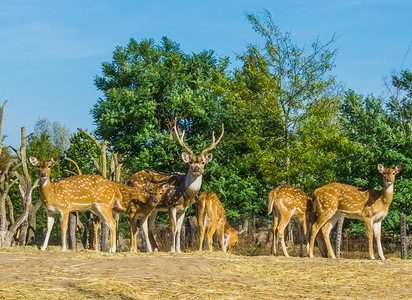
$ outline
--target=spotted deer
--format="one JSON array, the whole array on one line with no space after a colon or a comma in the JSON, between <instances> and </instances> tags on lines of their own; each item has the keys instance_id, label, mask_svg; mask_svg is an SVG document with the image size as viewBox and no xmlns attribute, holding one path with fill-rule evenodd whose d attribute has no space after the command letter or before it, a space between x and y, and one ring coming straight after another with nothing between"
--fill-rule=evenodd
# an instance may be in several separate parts
<instances>
[{"instance_id":1,"label":"spotted deer","mask_svg":"<svg viewBox=\"0 0 412 300\"><path fill-rule=\"evenodd\" d=\"M51 181L50 179L51 169L57 162L57 158L53 158L49 161L39 161L34 157L29 157L31 164L37 167L40 180L40 198L48 216L47 223L47 233L43 244L41 248L44 251L47 247L51 231L54 223L55 215L60 214L62 219L61 223L62 251L66 251L66 236L70 211L81 211L90 210L106 222L111 230L111 246L109 252L116 252L116 222L112 215L112 208L115 203L121 208L122 196L116 184L98 175L81 175L69 178Z\"/></svg>"},{"instance_id":2,"label":"spotted deer","mask_svg":"<svg viewBox=\"0 0 412 300\"><path fill-rule=\"evenodd\" d=\"M310 229L316 218L312 208L312 198L308 197L308 195L299 188L289 185L282 185L277 187L268 194L268 214L271 214L273 210L274 220L273 231L274 235L271 252L276 256L278 241L280 237L282 249L285 256L289 257L286 247L284 237L284 230L292 217L296 222L299 235L300 245L300 256L303 257L303 243L305 242L308 254L309 252L309 237ZM318 239L318 243L320 247L323 246L322 240ZM321 252L325 249L320 248Z\"/></svg>"},{"instance_id":3,"label":"spotted deer","mask_svg":"<svg viewBox=\"0 0 412 300\"><path fill-rule=\"evenodd\" d=\"M227 221L226 213L224 208L216 193L209 191L200 193L197 203L196 215L200 234L200 240L199 251L202 251L205 232L206 229L206 233L208 250L212 252L213 236L216 231L217 231L218 238L223 252L227 252L231 253L233 247L237 245L239 240L239 235L243 233L247 229L245 228L238 231L231 227Z\"/></svg>"},{"instance_id":4,"label":"spotted deer","mask_svg":"<svg viewBox=\"0 0 412 300\"><path fill-rule=\"evenodd\" d=\"M168 211L171 222L172 234L172 241L171 252L181 252L180 241L180 234L186 210L193 204L195 198L201 187L205 165L212 160L213 154L207 153L216 147L222 138L224 133L224 127L222 123L222 133L216 142L214 132L212 134L212 144L206 149L202 151L200 155L195 155L191 149L184 143L184 130L181 136L175 120L174 131L180 145L190 153L182 152L182 160L189 165L188 173L177 173L167 174L145 169L134 174L127 184L138 189L143 189L145 179L157 184L167 184L168 188L164 190L163 197L156 207L154 211L150 216L148 221L149 239L151 243L148 248L148 252L159 251L153 235L153 227L158 211Z\"/></svg>"},{"instance_id":5,"label":"spotted deer","mask_svg":"<svg viewBox=\"0 0 412 300\"><path fill-rule=\"evenodd\" d=\"M121 183L116 183L122 195L123 201L122 206L127 207L126 212L123 212L116 207L116 205L113 207L113 211L129 216L130 220L131 241L130 252L137 252L137 246L136 242L137 232L137 220L139 220L146 239L146 248L150 244L148 232L148 218L162 198L164 188L168 186L156 185L148 181L145 189L139 190Z\"/></svg>"},{"instance_id":6,"label":"spotted deer","mask_svg":"<svg viewBox=\"0 0 412 300\"><path fill-rule=\"evenodd\" d=\"M143 190L139 190L124 184L118 182L114 182L118 187L122 195L122 207L120 207L115 204L112 211L122 215L128 216L130 221L130 229L131 235L130 252L137 252L137 246L136 242L137 234L137 220L139 220L146 239L146 244L148 244L148 233L147 219L153 211L160 200L162 195L163 186L157 185L147 182L146 186ZM98 249L98 227L100 220L98 216L96 216L93 222L93 231L92 248L96 250Z\"/></svg>"},{"instance_id":7,"label":"spotted deer","mask_svg":"<svg viewBox=\"0 0 412 300\"><path fill-rule=\"evenodd\" d=\"M402 165L397 165L394 169L385 167L379 163L377 166L378 170L383 176L383 190L367 190L344 184L338 183L331 183L315 190L313 194L313 198L319 214L318 220L314 224L312 228L312 235L310 243L310 257L313 257L314 240L321 227L324 237L330 258L335 258L330 241L329 234L331 230L341 216L353 219L361 219L364 221L367 235L369 240L369 254L371 259L375 259L373 248L373 237L375 234L379 257L385 261L381 244L381 222L386 217L390 205L393 199L395 176L401 171Z\"/></svg>"}]
</instances>

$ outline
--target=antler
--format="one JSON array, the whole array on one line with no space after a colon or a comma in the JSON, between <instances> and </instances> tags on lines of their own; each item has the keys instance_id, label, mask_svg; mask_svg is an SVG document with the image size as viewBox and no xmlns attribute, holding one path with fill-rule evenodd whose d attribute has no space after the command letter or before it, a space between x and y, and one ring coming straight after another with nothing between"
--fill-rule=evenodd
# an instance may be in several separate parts
<instances>
[{"instance_id":1,"label":"antler","mask_svg":"<svg viewBox=\"0 0 412 300\"><path fill-rule=\"evenodd\" d=\"M206 149L202 151L201 155L203 155L209 151L215 148L222 138L224 133L224 124L222 124L222 132L219 138L215 143L215 139L214 132L213 130L212 137L212 144Z\"/></svg>"},{"instance_id":2,"label":"antler","mask_svg":"<svg viewBox=\"0 0 412 300\"><path fill-rule=\"evenodd\" d=\"M193 151L185 145L184 141L183 140L185 132L184 130L182 136L180 136L179 132L179 128L177 126L177 118L175 118L174 126L174 130L176 134L178 140L181 146L185 148L191 155L194 155Z\"/></svg>"}]
</instances>

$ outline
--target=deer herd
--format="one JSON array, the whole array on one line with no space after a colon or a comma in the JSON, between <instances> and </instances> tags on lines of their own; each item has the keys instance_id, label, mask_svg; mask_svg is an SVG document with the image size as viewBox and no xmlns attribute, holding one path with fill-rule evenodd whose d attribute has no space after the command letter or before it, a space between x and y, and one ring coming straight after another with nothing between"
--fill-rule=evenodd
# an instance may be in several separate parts
<instances>
[{"instance_id":1,"label":"deer herd","mask_svg":"<svg viewBox=\"0 0 412 300\"><path fill-rule=\"evenodd\" d=\"M39 188L41 202L47 213L47 232L41 250L46 250L56 215L61 214L62 251L66 251L66 236L68 225L69 213L73 211L90 211L95 213L93 247L97 251L97 225L103 220L108 226L111 233L111 244L109 252L116 252L116 222L112 213L124 214L130 218L130 228L131 236L130 251L136 252L137 219L139 220L146 242L146 252L159 251L154 237L153 229L157 213L163 211L168 212L171 225L172 239L171 252L181 252L180 235L186 211L194 202L201 188L205 166L214 156L209 152L218 145L224 134L223 123L221 135L216 142L213 131L211 145L197 155L184 143L184 130L181 135L176 120L173 128L179 143L189 153L181 152L182 160L189 165L187 172L167 174L145 169L133 174L126 185L108 180L98 175L83 175L57 180L50 180L51 167L57 163L57 158L52 158L48 161L40 161L34 157L29 158L31 164L37 167L40 180ZM271 253L276 255L278 242L280 238L283 254L289 257L284 238L284 231L291 218L295 220L299 234L300 246L300 256L303 256L303 243L305 243L309 257L313 258L315 239L322 255L335 258L329 235L332 228L341 217L364 220L369 243L369 254L371 259L375 259L373 249L373 237L375 237L379 257L384 260L381 242L381 223L387 214L393 198L395 175L401 171L402 166L398 165L393 169L378 164L378 171L383 174L383 189L379 191L362 189L341 183L331 183L315 190L311 198L299 188L289 185L278 186L268 194L268 214L273 213L273 240ZM216 193L207 190L198 196L196 212L200 235L199 251L202 251L205 232L207 241L206 245L208 250L212 250L213 235L216 231L223 252L230 252L239 241L239 237L247 228L237 231L228 224L225 210Z\"/></svg>"}]
</instances>

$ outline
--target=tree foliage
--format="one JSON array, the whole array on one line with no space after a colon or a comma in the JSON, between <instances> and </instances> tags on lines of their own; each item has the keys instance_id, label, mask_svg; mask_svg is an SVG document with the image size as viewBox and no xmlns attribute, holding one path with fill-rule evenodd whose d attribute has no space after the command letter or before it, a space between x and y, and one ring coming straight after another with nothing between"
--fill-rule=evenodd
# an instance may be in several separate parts
<instances>
[{"instance_id":1,"label":"tree foliage","mask_svg":"<svg viewBox=\"0 0 412 300\"><path fill-rule=\"evenodd\" d=\"M110 141L115 151L126 157L126 161L129 167L135 169L158 166L165 171L175 171L174 166L164 166L167 161L173 158L169 153L171 131L175 116L183 120L181 125L186 132L186 140L195 140L196 147L202 147L205 143L199 143L205 133L209 133L219 125L215 115L218 109L218 102L209 90L214 80L214 74L223 72L228 64L226 59L220 60L216 59L213 51L204 51L199 54L185 54L176 43L163 36L160 46L156 45L153 40L144 40L139 43L132 39L126 47L117 47L114 52L112 61L103 63L103 75L96 77L95 84L98 89L104 92L104 98L99 100L92 110L93 116L97 125L96 133L100 138Z\"/></svg>"},{"instance_id":2,"label":"tree foliage","mask_svg":"<svg viewBox=\"0 0 412 300\"><path fill-rule=\"evenodd\" d=\"M339 133L338 127L339 89L334 77L329 74L333 67L336 50L330 48L335 38L323 45L318 39L312 43L310 52L296 45L292 39L290 33L282 33L274 23L271 14L266 11L263 20L250 13L247 16L253 28L264 39L264 48L250 44L246 53L238 57L243 63L243 67L234 73L232 98L238 111L246 112L250 130L246 137L265 180L275 185L286 182L296 184L306 188L313 188L315 183L323 182L335 178L335 173L330 169L325 172L318 172L337 161L336 154L345 150L348 143Z\"/></svg>"},{"instance_id":3,"label":"tree foliage","mask_svg":"<svg viewBox=\"0 0 412 300\"><path fill-rule=\"evenodd\" d=\"M151 38L138 42L132 38L126 46L116 46L111 61L103 62L101 74L95 77L95 87L104 94L93 107L91 112L97 127L94 134L102 141L107 140L110 147L122 157L126 172L133 173L144 168L165 172L186 172L187 166L181 159L182 148L173 138L172 129L174 118L178 117L180 129L185 131L185 143L197 154L210 145L212 133L220 134L220 124L225 124L225 135L213 152L213 160L206 166L202 189L216 192L224 204L229 218L240 218L266 215L267 193L277 185L289 182L303 189L309 194L316 188L333 181L337 181L361 187L378 189L382 187L382 179L376 169L377 162L389 167L402 163L403 167L395 185L395 197L388 217L384 222L384 229L391 231L397 227L400 213L407 213L409 227L412 223L411 158L412 105L411 74L407 69L391 79L396 92L387 99L359 95L350 90L343 94L332 72L337 51L333 48L334 38L323 44L316 38L308 48L297 46L290 33L284 33L275 24L270 12L265 12L262 19L253 14L246 15L256 33L262 38L262 44L249 45L237 58L243 66L228 72L228 58L220 58L211 50L188 54L183 52L179 44L163 37L158 45ZM35 132L29 139L28 154L44 160L56 155L61 162L53 171L53 177L71 176L76 170L72 164L64 160L65 156L77 162L83 174L93 174L97 171L92 161L99 157L99 150L93 142L80 132L69 137L68 128L41 118L36 125ZM39 219L46 219L43 211ZM195 213L192 207L188 214ZM358 228L354 222L351 228Z\"/></svg>"},{"instance_id":4,"label":"tree foliage","mask_svg":"<svg viewBox=\"0 0 412 300\"><path fill-rule=\"evenodd\" d=\"M341 110L341 121L343 128L350 138L358 146L351 156L343 157L346 163L342 163L341 174L346 183L369 189L382 189L382 177L375 168L379 162L386 167L393 167L399 164L403 165L402 171L396 178L394 200L390 208L388 217L383 221L383 225L388 230L395 230L399 225L399 213L406 213L410 227L412 223L412 182L411 177L412 167L412 125L410 121L395 114L391 108L396 107L396 99L392 98L386 103L383 98L378 98L371 95L366 97L357 94L350 89L346 94ZM404 111L410 114L410 107Z\"/></svg>"}]
</instances>

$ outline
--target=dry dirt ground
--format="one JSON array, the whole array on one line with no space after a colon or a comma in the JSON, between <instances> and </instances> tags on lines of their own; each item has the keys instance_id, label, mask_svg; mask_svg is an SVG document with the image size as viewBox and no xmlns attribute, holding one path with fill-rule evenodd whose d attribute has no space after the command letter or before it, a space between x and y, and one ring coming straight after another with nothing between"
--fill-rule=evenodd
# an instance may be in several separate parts
<instances>
[{"instance_id":1,"label":"dry dirt ground","mask_svg":"<svg viewBox=\"0 0 412 300\"><path fill-rule=\"evenodd\" d=\"M142 253L98 253L88 250L60 252L61 248L56 246L43 252L34 247L0 249L0 299L265 299L286 298L297 299L301 298L316 299L412 299L412 261L405 261L395 258L390 258L386 261L372 261L365 259L335 259L287 257L225 255L220 252L197 252L179 254L165 253L146 254Z\"/></svg>"}]
</instances>

